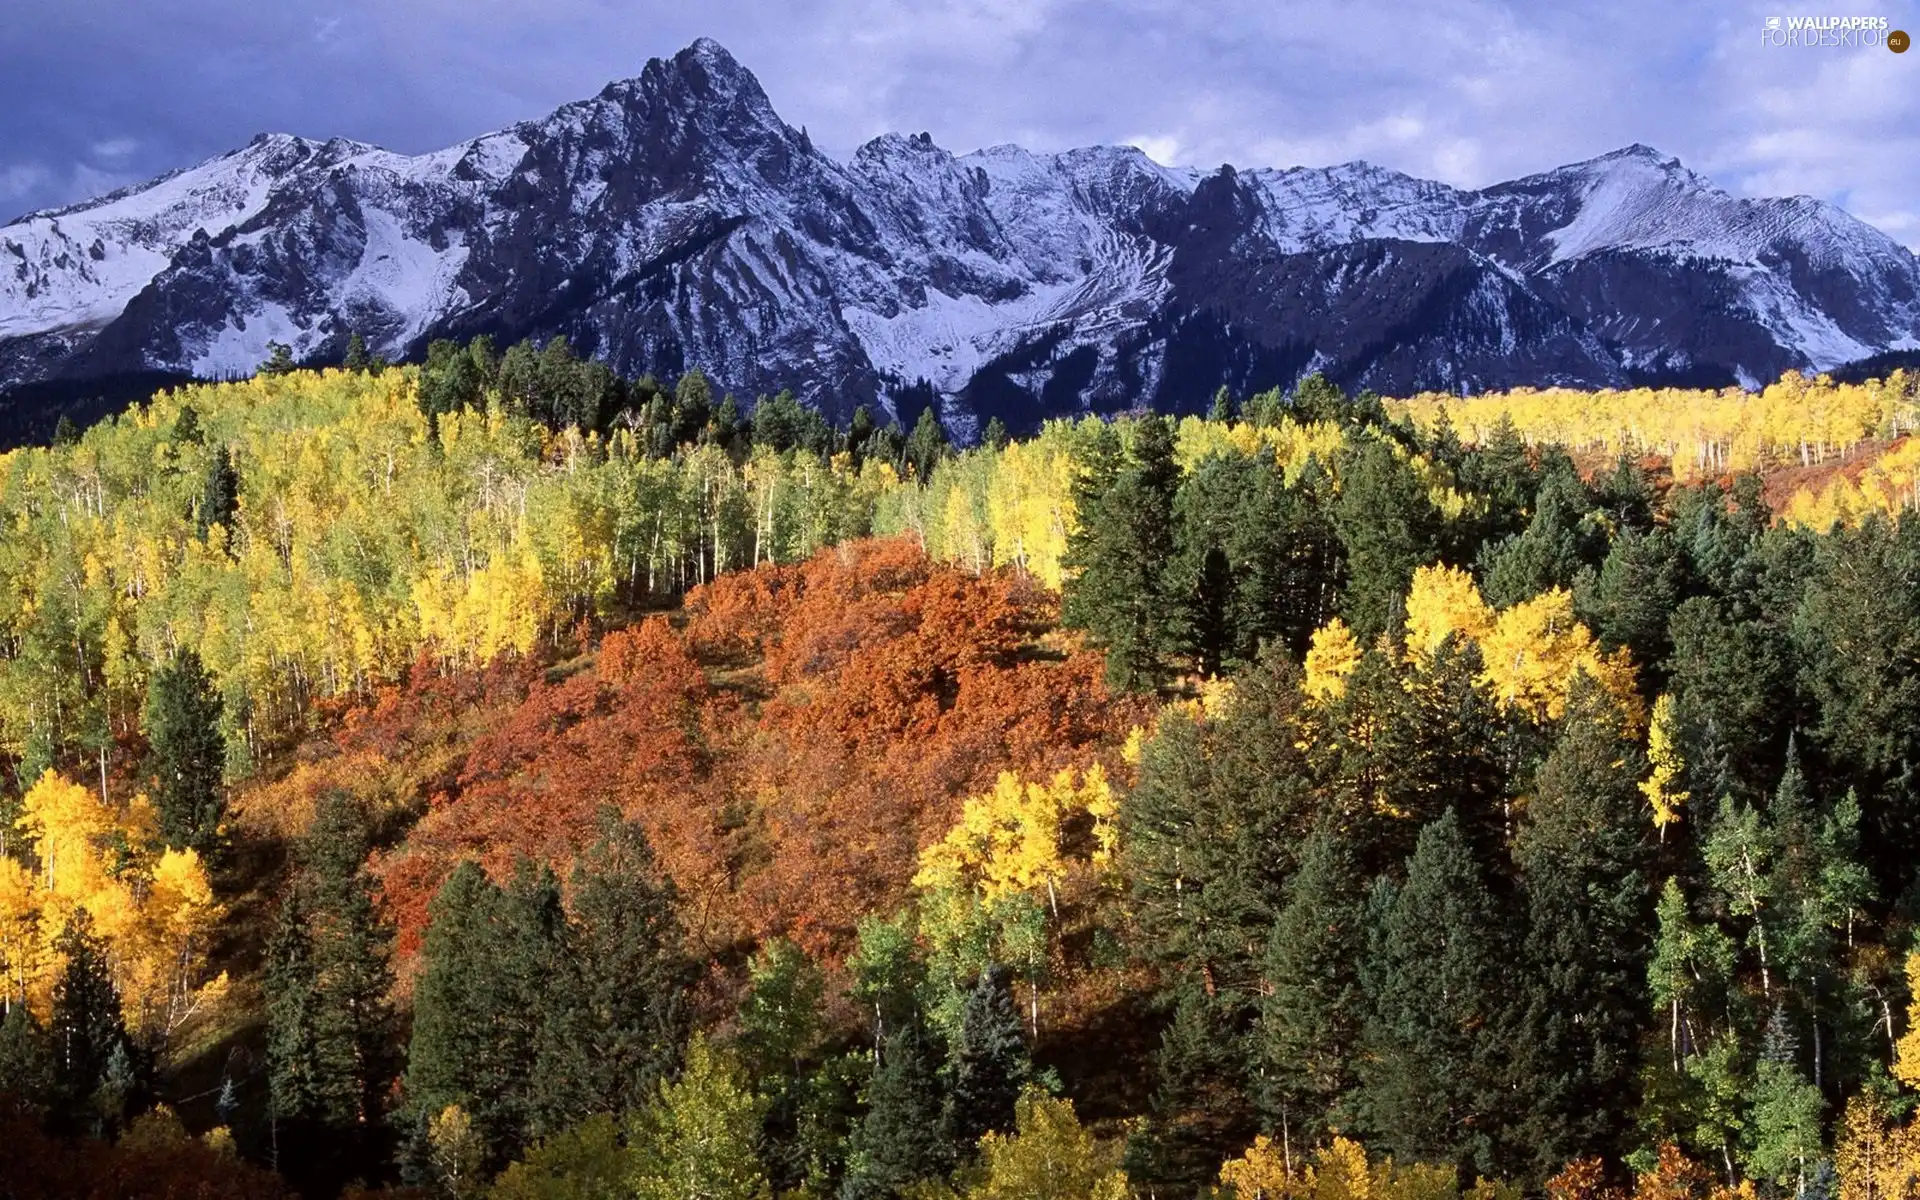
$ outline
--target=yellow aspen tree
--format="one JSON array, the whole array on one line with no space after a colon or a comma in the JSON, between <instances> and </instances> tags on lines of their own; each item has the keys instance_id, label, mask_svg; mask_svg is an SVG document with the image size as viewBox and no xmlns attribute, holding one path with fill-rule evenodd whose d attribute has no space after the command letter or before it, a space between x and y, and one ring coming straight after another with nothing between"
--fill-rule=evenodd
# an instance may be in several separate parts
<instances>
[{"instance_id":1,"label":"yellow aspen tree","mask_svg":"<svg viewBox=\"0 0 1920 1200\"><path fill-rule=\"evenodd\" d=\"M1451 634L1478 644L1494 626L1494 615L1467 571L1442 564L1419 567L1414 573L1406 605L1406 642L1409 656L1431 658Z\"/></svg>"},{"instance_id":2,"label":"yellow aspen tree","mask_svg":"<svg viewBox=\"0 0 1920 1200\"><path fill-rule=\"evenodd\" d=\"M1653 707L1648 736L1649 777L1639 785L1650 803L1653 822L1663 838L1667 827L1679 819L1690 793L1678 786L1685 766L1675 739L1672 695L1662 693Z\"/></svg>"},{"instance_id":3,"label":"yellow aspen tree","mask_svg":"<svg viewBox=\"0 0 1920 1200\"><path fill-rule=\"evenodd\" d=\"M1350 1139L1336 1136L1329 1145L1318 1153L1307 1172L1305 1192L1313 1200L1374 1200L1374 1178L1364 1146Z\"/></svg>"},{"instance_id":4,"label":"yellow aspen tree","mask_svg":"<svg viewBox=\"0 0 1920 1200\"><path fill-rule=\"evenodd\" d=\"M1304 661L1303 691L1311 699L1324 702L1337 699L1344 694L1347 678L1358 666L1361 656L1360 646L1347 625L1336 617L1313 633Z\"/></svg>"},{"instance_id":5,"label":"yellow aspen tree","mask_svg":"<svg viewBox=\"0 0 1920 1200\"><path fill-rule=\"evenodd\" d=\"M1277 1144L1266 1135L1258 1135L1244 1154L1223 1164L1218 1175L1221 1186L1231 1191L1236 1200L1291 1200L1301 1193L1300 1181L1293 1172L1290 1151L1284 1142Z\"/></svg>"},{"instance_id":6,"label":"yellow aspen tree","mask_svg":"<svg viewBox=\"0 0 1920 1200\"><path fill-rule=\"evenodd\" d=\"M1920 1089L1920 951L1910 952L1905 961L1905 974L1910 996L1907 1017L1907 1029L1896 1044L1892 1072L1896 1079L1910 1088Z\"/></svg>"}]
</instances>

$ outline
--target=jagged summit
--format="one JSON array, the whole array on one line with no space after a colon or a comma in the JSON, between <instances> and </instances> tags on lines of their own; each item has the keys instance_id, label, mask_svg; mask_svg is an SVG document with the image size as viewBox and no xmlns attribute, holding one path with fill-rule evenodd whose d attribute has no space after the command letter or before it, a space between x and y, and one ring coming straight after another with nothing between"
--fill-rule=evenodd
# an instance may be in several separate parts
<instances>
[{"instance_id":1,"label":"jagged summit","mask_svg":"<svg viewBox=\"0 0 1920 1200\"><path fill-rule=\"evenodd\" d=\"M1240 391L1290 382L1309 369L1382 391L1648 380L1746 382L1920 345L1920 264L1892 239L1817 200L1738 200L1643 143L1472 192L1361 161L1328 166L1187 168L1159 164L1134 146L1095 146L1046 155L1003 144L956 156L924 133L881 135L837 162L780 117L753 74L714 40L703 39L551 114L426 155L404 156L356 141L266 134L234 152L79 205L26 216L0 230L0 385L156 370L217 374L251 370L279 340L305 358L338 355L353 331L390 356L416 356L437 336L564 337L624 369L669 375L696 364L744 396L786 387L839 416L861 402L896 411L932 396L960 431L997 414L1018 429L1049 413L1202 404L1222 382Z\"/></svg>"}]
</instances>

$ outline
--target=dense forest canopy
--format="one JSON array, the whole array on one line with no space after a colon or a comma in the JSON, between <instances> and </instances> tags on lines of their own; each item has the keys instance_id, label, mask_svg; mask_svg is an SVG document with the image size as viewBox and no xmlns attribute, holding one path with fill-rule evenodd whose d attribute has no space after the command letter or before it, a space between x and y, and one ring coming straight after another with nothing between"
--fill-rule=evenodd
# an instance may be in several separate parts
<instances>
[{"instance_id":1,"label":"dense forest canopy","mask_svg":"<svg viewBox=\"0 0 1920 1200\"><path fill-rule=\"evenodd\" d=\"M839 430L784 395L743 406L701 378L622 380L564 347L474 342L405 368L367 361L166 392L115 419L0 458L0 1110L14 1195L333 1195L348 1186L447 1196L1117 1197L1221 1193L1314 1200L1753 1195L1879 1200L1920 1190L1919 902L1920 604L1912 378L1849 385L1791 375L1760 393L1533 393L1388 402L1309 379L1291 393L1218 398L1207 417L1086 419L957 450L927 408L907 432L864 411Z\"/></svg>"}]
</instances>

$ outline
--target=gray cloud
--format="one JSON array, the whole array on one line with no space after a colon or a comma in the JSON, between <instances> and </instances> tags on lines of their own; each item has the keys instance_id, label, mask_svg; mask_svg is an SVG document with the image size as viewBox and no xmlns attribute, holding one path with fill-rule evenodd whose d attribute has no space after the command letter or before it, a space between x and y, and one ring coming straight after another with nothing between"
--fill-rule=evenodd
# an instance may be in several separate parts
<instances>
[{"instance_id":1,"label":"gray cloud","mask_svg":"<svg viewBox=\"0 0 1920 1200\"><path fill-rule=\"evenodd\" d=\"M1765 17L1795 11L1772 0L1706 5L1653 0L1540 4L1487 0L1345 0L796 0L784 5L715 0L699 5L556 0L536 6L497 0L152 0L132 8L102 0L12 0L0 38L0 209L12 211L65 202L230 149L263 129L353 137L412 152L435 148L575 100L706 33L719 39L759 75L782 115L838 154L883 131L925 131L956 151L1010 140L1042 149L1128 140L1164 160L1199 166L1319 164L1357 158L1463 186L1481 186L1639 141L1655 145L1739 194L1809 194L1834 201L1916 247L1920 240L1920 51L1765 48L1759 35ZM1920 33L1920 0L1865 0L1860 10Z\"/></svg>"}]
</instances>

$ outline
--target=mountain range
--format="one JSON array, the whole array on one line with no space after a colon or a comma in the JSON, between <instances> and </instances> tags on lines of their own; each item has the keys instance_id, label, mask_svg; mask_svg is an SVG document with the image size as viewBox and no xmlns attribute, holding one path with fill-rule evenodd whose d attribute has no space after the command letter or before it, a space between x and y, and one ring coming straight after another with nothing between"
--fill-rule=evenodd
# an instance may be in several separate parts
<instances>
[{"instance_id":1,"label":"mountain range","mask_svg":"<svg viewBox=\"0 0 1920 1200\"><path fill-rule=\"evenodd\" d=\"M135 187L0 226L0 380L24 420L21 397L108 390L119 380L248 374L282 341L303 361L337 361L354 331L390 358L419 357L434 337L565 338L624 372L671 377L694 365L743 398L786 388L837 419L864 402L907 418L930 401L963 438L994 414L1020 430L1049 415L1134 408L1195 409L1223 383L1242 394L1322 371L1342 385L1393 394L1535 385L1760 384L1791 368L1823 369L1920 348L1920 260L1904 246L1834 206L1810 198L1738 199L1644 144L1484 189L1464 190L1369 165L1205 170L1161 166L1136 148L1100 146L1044 155L1005 145L956 156L923 134L878 136L841 162L780 118L754 76L717 43L706 39L545 117L417 157L351 141L262 134L246 147Z\"/></svg>"}]
</instances>

